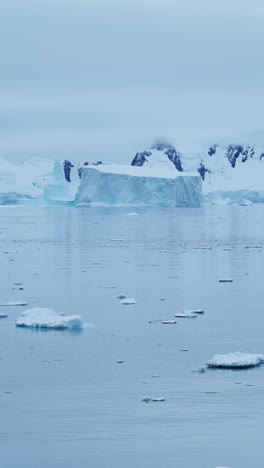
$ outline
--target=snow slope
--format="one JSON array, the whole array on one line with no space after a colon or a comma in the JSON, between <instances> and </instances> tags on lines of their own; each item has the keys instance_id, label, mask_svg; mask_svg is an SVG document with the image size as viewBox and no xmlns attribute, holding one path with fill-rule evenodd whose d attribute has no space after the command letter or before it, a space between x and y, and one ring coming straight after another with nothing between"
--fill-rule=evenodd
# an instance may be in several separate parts
<instances>
[{"instance_id":1,"label":"snow slope","mask_svg":"<svg viewBox=\"0 0 264 468\"><path fill-rule=\"evenodd\" d=\"M143 167L119 165L102 165L95 168L90 166L83 167L82 177L78 192L76 199L77 204L131 205L146 206L194 207L200 206L201 200L201 180L198 174L182 174L169 167Z\"/></svg>"}]
</instances>

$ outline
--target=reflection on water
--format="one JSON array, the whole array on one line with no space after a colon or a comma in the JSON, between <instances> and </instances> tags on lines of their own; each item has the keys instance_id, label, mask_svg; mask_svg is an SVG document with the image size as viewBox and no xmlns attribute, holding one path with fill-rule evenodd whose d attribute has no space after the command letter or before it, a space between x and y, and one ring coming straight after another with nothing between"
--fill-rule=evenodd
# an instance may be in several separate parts
<instances>
[{"instance_id":1,"label":"reflection on water","mask_svg":"<svg viewBox=\"0 0 264 468\"><path fill-rule=\"evenodd\" d=\"M23 308L9 307L7 317L0 322L0 366L1 372L0 403L1 417L0 436L1 462L4 468L44 467L61 468L146 468L213 468L220 465L235 468L262 467L261 433L264 414L263 403L264 367L242 371L210 370L203 374L192 372L215 354L234 351L264 353L263 332L263 264L264 226L263 205L247 207L221 207L207 206L200 209L137 209L138 216L127 216L129 209L49 208L24 208L0 209L0 302L26 300L30 307L50 307L66 314L80 314L88 325L81 333L21 330L13 324ZM162 325L162 320L173 320L177 310L203 308L206 313L194 320L177 319L177 325ZM137 300L137 305L123 306L114 296L122 293ZM146 395L165 398L165 402L145 404L141 399ZM218 283L221 278L232 278L234 283ZM14 283L22 283L22 290Z\"/></svg>"}]
</instances>

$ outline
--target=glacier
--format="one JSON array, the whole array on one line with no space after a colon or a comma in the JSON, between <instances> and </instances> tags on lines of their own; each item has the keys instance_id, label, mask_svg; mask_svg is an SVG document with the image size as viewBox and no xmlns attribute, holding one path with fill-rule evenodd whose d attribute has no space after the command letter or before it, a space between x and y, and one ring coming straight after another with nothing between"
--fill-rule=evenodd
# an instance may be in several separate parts
<instances>
[{"instance_id":1,"label":"glacier","mask_svg":"<svg viewBox=\"0 0 264 468\"><path fill-rule=\"evenodd\" d=\"M199 207L202 201L202 186L201 179L198 175L190 173L180 173L169 168L151 168L110 164L112 165L102 165L95 167L88 166L83 168L81 181L76 198L76 203L92 205L96 204L107 205L157 206L178 207Z\"/></svg>"},{"instance_id":2,"label":"glacier","mask_svg":"<svg viewBox=\"0 0 264 468\"><path fill-rule=\"evenodd\" d=\"M21 164L15 164L9 161L5 157L0 157L0 205L14 205L19 203L37 199L42 196L44 187L47 181L52 174L54 166L54 161L46 159L31 159L26 161Z\"/></svg>"}]
</instances>

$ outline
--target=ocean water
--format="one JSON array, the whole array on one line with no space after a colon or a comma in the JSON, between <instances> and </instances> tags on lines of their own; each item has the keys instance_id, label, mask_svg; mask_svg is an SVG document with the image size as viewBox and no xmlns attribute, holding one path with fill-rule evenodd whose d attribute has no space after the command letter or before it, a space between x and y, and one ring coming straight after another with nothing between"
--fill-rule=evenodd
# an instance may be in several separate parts
<instances>
[{"instance_id":1,"label":"ocean water","mask_svg":"<svg viewBox=\"0 0 264 468\"><path fill-rule=\"evenodd\" d=\"M198 209L135 209L139 216L129 216L129 208L99 209L65 207L45 208L1 207L0 212L0 302L24 300L30 302L28 307L0 307L0 312L7 312L9 317L0 319L0 455L2 468L214 468L218 466L234 468L260 468L264 462L262 446L264 415L264 370L263 366L248 370L209 370L202 374L193 371L216 354L234 351L264 353L264 295L263 284L264 206L257 205L249 207L226 207L208 206ZM16 328L14 322L23 310L33 307L50 307L66 314L80 314L87 325L82 332L52 331L38 331ZM194 319L177 319L177 325L163 325L161 320L172 320L176 311L203 307L205 314ZM136 299L137 303L129 306L121 305L114 296L121 293ZM165 402L141 402L145 395L165 398ZM233 283L219 283L219 279L233 279Z\"/></svg>"}]
</instances>

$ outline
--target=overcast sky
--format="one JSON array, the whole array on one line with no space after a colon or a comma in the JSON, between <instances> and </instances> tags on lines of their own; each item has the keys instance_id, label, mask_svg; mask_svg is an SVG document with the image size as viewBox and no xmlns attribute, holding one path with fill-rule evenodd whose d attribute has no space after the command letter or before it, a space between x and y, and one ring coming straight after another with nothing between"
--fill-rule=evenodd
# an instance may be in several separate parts
<instances>
[{"instance_id":1,"label":"overcast sky","mask_svg":"<svg viewBox=\"0 0 264 468\"><path fill-rule=\"evenodd\" d=\"M18 160L36 156L61 159L66 157L76 161L100 159L129 162L136 151L148 148L156 138L164 138L179 146L183 144L194 145L223 139L227 141L264 141L263 124L264 102L264 63L263 59L264 29L263 24L264 4L261 0L28 0L1 0L0 8L0 154Z\"/></svg>"}]
</instances>

